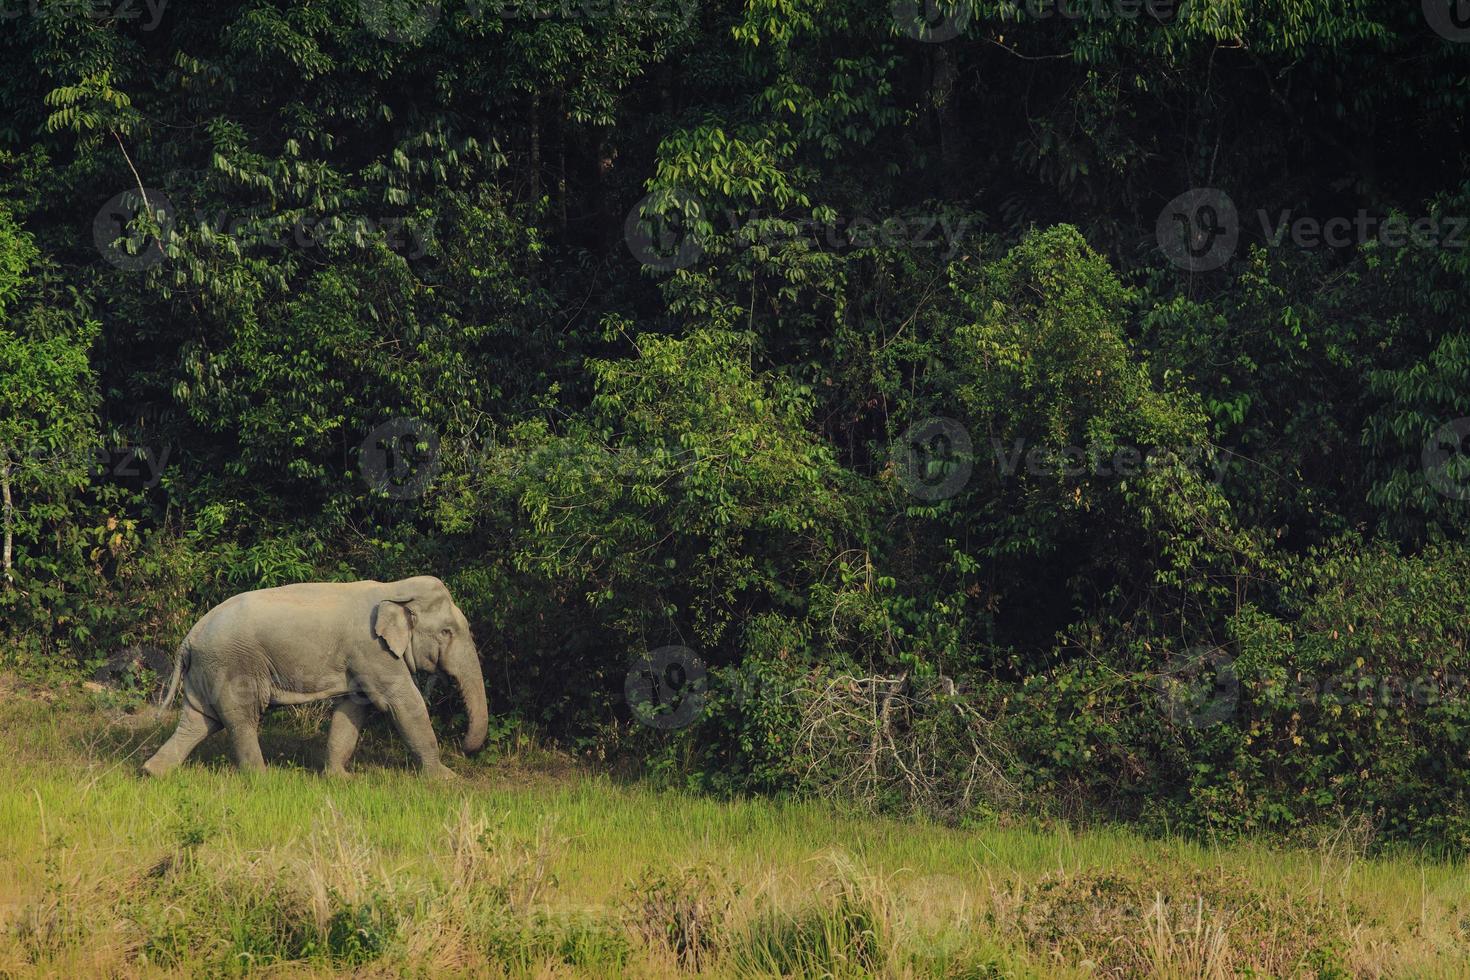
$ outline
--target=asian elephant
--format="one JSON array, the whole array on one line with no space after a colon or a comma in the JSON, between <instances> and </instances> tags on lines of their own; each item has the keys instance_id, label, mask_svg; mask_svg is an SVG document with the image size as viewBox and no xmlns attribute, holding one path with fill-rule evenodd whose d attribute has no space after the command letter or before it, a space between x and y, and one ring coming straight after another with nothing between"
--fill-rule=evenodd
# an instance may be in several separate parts
<instances>
[{"instance_id":1,"label":"asian elephant","mask_svg":"<svg viewBox=\"0 0 1470 980\"><path fill-rule=\"evenodd\" d=\"M325 772L343 774L370 708L387 711L426 775L451 778L454 774L442 764L426 704L413 680L412 671L442 671L457 682L468 712L464 751L477 752L485 742L488 720L486 695L478 653L466 619L440 579L424 576L389 583L375 582L297 584L239 594L214 607L194 625L180 646L165 705L182 686L183 702L176 732L142 767L146 774L160 777L182 762L201 741L222 727L228 730L238 767L249 770L265 766L258 740L259 719L268 707L335 699L327 743Z\"/></svg>"}]
</instances>

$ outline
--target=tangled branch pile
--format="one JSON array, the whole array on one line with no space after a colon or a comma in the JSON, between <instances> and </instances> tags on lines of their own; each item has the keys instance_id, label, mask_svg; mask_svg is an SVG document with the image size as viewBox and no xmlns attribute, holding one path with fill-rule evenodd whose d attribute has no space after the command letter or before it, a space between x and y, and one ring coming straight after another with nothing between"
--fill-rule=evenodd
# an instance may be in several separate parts
<instances>
[{"instance_id":1,"label":"tangled branch pile","mask_svg":"<svg viewBox=\"0 0 1470 980\"><path fill-rule=\"evenodd\" d=\"M797 692L802 712L797 743L805 787L827 797L855 800L872 807L897 808L955 819L978 808L996 808L1014 801L1018 790L1005 774L1010 753L995 736L994 724L958 695L950 678L911 678L907 675L862 677L843 675L814 681Z\"/></svg>"}]
</instances>

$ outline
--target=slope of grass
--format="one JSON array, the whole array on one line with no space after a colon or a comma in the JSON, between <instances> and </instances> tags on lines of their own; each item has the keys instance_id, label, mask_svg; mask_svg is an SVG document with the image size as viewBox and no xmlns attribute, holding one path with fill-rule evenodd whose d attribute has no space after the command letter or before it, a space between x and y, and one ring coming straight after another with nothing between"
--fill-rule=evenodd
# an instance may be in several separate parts
<instances>
[{"instance_id":1,"label":"slope of grass","mask_svg":"<svg viewBox=\"0 0 1470 980\"><path fill-rule=\"evenodd\" d=\"M386 730L370 733L349 781L328 781L311 770L323 744L321 710L274 714L264 743L271 770L253 777L232 771L218 735L187 765L161 783L137 778L136 766L166 734L172 719L128 720L80 693L45 702L11 692L0 703L0 975L286 972L531 975L1138 976L1461 976L1470 957L1470 881L1464 868L1400 857L1364 859L1345 834L1313 851L1146 840L1125 832L995 825L963 830L834 814L821 804L759 800L719 801L616 782L530 748L449 762L465 777L449 785L420 780L405 769L402 749Z\"/></svg>"}]
</instances>

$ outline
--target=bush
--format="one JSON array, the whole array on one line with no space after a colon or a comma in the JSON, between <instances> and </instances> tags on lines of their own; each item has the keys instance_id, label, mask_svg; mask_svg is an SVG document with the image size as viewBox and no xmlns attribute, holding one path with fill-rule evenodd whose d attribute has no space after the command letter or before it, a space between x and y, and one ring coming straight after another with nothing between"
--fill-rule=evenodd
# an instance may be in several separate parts
<instances>
[{"instance_id":1,"label":"bush","mask_svg":"<svg viewBox=\"0 0 1470 980\"><path fill-rule=\"evenodd\" d=\"M1242 705L1233 741L1218 740L1212 767L1197 766L1196 795L1217 797L1230 785L1231 808L1245 824L1290 824L1348 813L1367 814L1389 837L1463 848L1470 844L1470 804L1462 790L1470 779L1470 628L1463 611L1470 606L1470 550L1462 545L1437 545L1415 555L1349 538L1314 551L1296 570L1292 601L1278 617L1249 607L1232 620Z\"/></svg>"},{"instance_id":2,"label":"bush","mask_svg":"<svg viewBox=\"0 0 1470 980\"><path fill-rule=\"evenodd\" d=\"M1229 637L1223 645L1185 649L1157 640L1107 654L1103 662L1076 664L1028 678L1010 692L1002 736L1017 751L1019 784L1074 815L1090 812L1141 817L1155 824L1232 833L1255 830L1287 832L1356 815L1368 818L1384 839L1462 848L1470 843L1463 786L1470 777L1470 635L1462 612L1470 598L1470 548L1436 545L1417 555L1403 555L1391 547L1345 537L1295 563L1281 605L1272 613L1249 603L1228 620Z\"/></svg>"}]
</instances>

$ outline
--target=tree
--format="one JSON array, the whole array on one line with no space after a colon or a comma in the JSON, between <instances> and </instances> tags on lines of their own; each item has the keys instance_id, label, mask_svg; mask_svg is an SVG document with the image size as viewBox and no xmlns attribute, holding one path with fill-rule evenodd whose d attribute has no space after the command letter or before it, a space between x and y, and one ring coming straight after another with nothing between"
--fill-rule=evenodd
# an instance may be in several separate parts
<instances>
[{"instance_id":1,"label":"tree","mask_svg":"<svg viewBox=\"0 0 1470 980\"><path fill-rule=\"evenodd\" d=\"M43 327L51 320L39 306L24 307L29 270L39 256L32 238L19 228L8 211L0 208L0 524L3 528L3 542L0 546L0 573L6 590L13 588L16 531L37 528L37 519L17 504L17 494L28 491L40 496L55 496L85 483L87 459L79 450L89 445L94 427L95 379L86 353L99 328L95 322L87 321L80 337L59 333L44 335ZM11 312L19 304L23 312Z\"/></svg>"}]
</instances>

